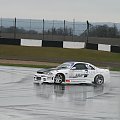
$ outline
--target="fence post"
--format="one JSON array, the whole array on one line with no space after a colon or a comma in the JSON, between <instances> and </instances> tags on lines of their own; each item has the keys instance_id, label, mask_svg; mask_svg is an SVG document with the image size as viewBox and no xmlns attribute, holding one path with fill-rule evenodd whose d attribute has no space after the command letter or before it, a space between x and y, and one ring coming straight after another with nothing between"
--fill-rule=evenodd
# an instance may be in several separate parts
<instances>
[{"instance_id":1,"label":"fence post","mask_svg":"<svg viewBox=\"0 0 120 120\"><path fill-rule=\"evenodd\" d=\"M66 35L65 31L66 33L66 27L65 29L66 23L65 19L64 22L64 41L65 39L65 33Z\"/></svg>"},{"instance_id":2,"label":"fence post","mask_svg":"<svg viewBox=\"0 0 120 120\"><path fill-rule=\"evenodd\" d=\"M53 21L52 32L52 39L53 41L54 33L54 19Z\"/></svg>"},{"instance_id":3,"label":"fence post","mask_svg":"<svg viewBox=\"0 0 120 120\"><path fill-rule=\"evenodd\" d=\"M14 27L14 39L16 39L16 18L15 16Z\"/></svg>"},{"instance_id":4,"label":"fence post","mask_svg":"<svg viewBox=\"0 0 120 120\"><path fill-rule=\"evenodd\" d=\"M0 32L0 37L2 37L2 18L1 16L1 21Z\"/></svg>"},{"instance_id":5,"label":"fence post","mask_svg":"<svg viewBox=\"0 0 120 120\"><path fill-rule=\"evenodd\" d=\"M72 41L74 41L75 29L75 19L73 19L73 32Z\"/></svg>"},{"instance_id":6,"label":"fence post","mask_svg":"<svg viewBox=\"0 0 120 120\"><path fill-rule=\"evenodd\" d=\"M31 18L30 20L30 32L31 30Z\"/></svg>"},{"instance_id":7,"label":"fence post","mask_svg":"<svg viewBox=\"0 0 120 120\"><path fill-rule=\"evenodd\" d=\"M89 37L88 39L89 36L89 23L87 19L87 42L85 43L89 43L88 42Z\"/></svg>"},{"instance_id":8,"label":"fence post","mask_svg":"<svg viewBox=\"0 0 120 120\"><path fill-rule=\"evenodd\" d=\"M43 41L44 39L44 18L43 20Z\"/></svg>"}]
</instances>

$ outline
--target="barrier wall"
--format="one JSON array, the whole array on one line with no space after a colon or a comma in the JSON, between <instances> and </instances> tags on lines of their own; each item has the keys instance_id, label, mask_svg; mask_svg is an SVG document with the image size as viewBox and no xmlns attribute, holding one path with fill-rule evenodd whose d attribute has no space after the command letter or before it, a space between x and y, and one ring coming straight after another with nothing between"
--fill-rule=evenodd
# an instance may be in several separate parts
<instances>
[{"instance_id":1,"label":"barrier wall","mask_svg":"<svg viewBox=\"0 0 120 120\"><path fill-rule=\"evenodd\" d=\"M98 44L87 43L86 45L86 49L89 49L98 50Z\"/></svg>"},{"instance_id":2,"label":"barrier wall","mask_svg":"<svg viewBox=\"0 0 120 120\"><path fill-rule=\"evenodd\" d=\"M63 48L75 48L73 49L85 48L85 42L75 42L63 41Z\"/></svg>"},{"instance_id":3,"label":"barrier wall","mask_svg":"<svg viewBox=\"0 0 120 120\"><path fill-rule=\"evenodd\" d=\"M120 46L111 46L111 52L118 53L120 53Z\"/></svg>"},{"instance_id":4,"label":"barrier wall","mask_svg":"<svg viewBox=\"0 0 120 120\"><path fill-rule=\"evenodd\" d=\"M4 38L0 38L0 44L7 45L20 45L21 41L20 43L21 40L20 39L16 39Z\"/></svg>"},{"instance_id":5,"label":"barrier wall","mask_svg":"<svg viewBox=\"0 0 120 120\"><path fill-rule=\"evenodd\" d=\"M111 45L99 44L98 45L98 50L105 51L106 51L110 52L111 50Z\"/></svg>"},{"instance_id":6,"label":"barrier wall","mask_svg":"<svg viewBox=\"0 0 120 120\"><path fill-rule=\"evenodd\" d=\"M43 40L42 43L42 47L58 47L63 48L63 41L51 41Z\"/></svg>"},{"instance_id":7,"label":"barrier wall","mask_svg":"<svg viewBox=\"0 0 120 120\"><path fill-rule=\"evenodd\" d=\"M37 46L42 47L42 40L38 40L28 39L21 39L21 46Z\"/></svg>"},{"instance_id":8,"label":"barrier wall","mask_svg":"<svg viewBox=\"0 0 120 120\"><path fill-rule=\"evenodd\" d=\"M109 52L120 53L120 46L114 46L102 44L97 44L89 43L85 44L85 42L78 42L62 41L53 41L41 40L25 39L14 39L4 38L0 38L0 44L7 45L15 45L28 46L32 46L47 47L52 47L67 48L73 48L78 49L83 48L95 50L107 51Z\"/></svg>"}]
</instances>

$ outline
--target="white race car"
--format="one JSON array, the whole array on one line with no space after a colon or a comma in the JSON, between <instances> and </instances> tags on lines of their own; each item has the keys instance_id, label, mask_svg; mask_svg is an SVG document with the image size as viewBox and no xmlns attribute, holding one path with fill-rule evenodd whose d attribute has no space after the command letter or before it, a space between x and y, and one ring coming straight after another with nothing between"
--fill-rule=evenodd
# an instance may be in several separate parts
<instances>
[{"instance_id":1,"label":"white race car","mask_svg":"<svg viewBox=\"0 0 120 120\"><path fill-rule=\"evenodd\" d=\"M101 85L103 84L110 79L110 74L109 69L102 69L95 66L89 63L83 62L66 62L62 64L55 68L47 69L42 69L38 71L37 72L34 76L34 83L49 83L66 84L79 84L84 83L91 84L93 83L97 85Z\"/></svg>"}]
</instances>

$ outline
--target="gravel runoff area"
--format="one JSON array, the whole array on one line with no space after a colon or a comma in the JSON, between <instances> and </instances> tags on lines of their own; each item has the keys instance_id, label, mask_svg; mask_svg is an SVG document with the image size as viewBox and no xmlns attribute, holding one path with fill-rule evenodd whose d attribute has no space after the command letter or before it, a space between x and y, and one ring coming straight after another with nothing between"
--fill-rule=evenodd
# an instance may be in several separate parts
<instances>
[{"instance_id":1,"label":"gravel runoff area","mask_svg":"<svg viewBox=\"0 0 120 120\"><path fill-rule=\"evenodd\" d=\"M21 60L12 60L4 59L0 59L0 64L17 64L30 65L42 65L55 66L59 65L59 63L55 63L45 62L31 61Z\"/></svg>"},{"instance_id":2,"label":"gravel runoff area","mask_svg":"<svg viewBox=\"0 0 120 120\"><path fill-rule=\"evenodd\" d=\"M1 59L0 57L0 64L4 64L2 65L6 64L21 65L37 65L35 66L39 65L48 66L54 67L52 66L58 66L61 62L58 61L58 63L54 62L44 62L38 61L24 60L9 59ZM91 61L87 61L85 62L89 62L97 66L105 67L109 67L109 68L113 67L116 68L120 68L120 63L116 62L118 63L114 62L116 63L112 62L99 62Z\"/></svg>"},{"instance_id":3,"label":"gravel runoff area","mask_svg":"<svg viewBox=\"0 0 120 120\"><path fill-rule=\"evenodd\" d=\"M0 59L0 64L10 64L17 65L15 64L22 65L20 64L25 65L41 65L45 66L43 65L52 66L57 66L61 63L56 63L52 62L54 63L50 62L42 62L38 61L24 60L18 60L14 59L16 60L12 59L14 60L10 59ZM89 61L90 63L100 65L101 67L101 65L105 66L114 67L120 67L120 63L116 62L118 63L108 62L97 62Z\"/></svg>"}]
</instances>

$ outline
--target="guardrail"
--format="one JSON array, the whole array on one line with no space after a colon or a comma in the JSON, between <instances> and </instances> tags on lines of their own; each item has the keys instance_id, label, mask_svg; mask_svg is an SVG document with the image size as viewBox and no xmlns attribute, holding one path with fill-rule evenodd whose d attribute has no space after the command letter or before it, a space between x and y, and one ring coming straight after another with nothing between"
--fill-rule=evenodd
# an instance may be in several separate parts
<instances>
[{"instance_id":1,"label":"guardrail","mask_svg":"<svg viewBox=\"0 0 120 120\"><path fill-rule=\"evenodd\" d=\"M63 41L56 41L44 40L24 39L16 39L4 38L0 38L0 44L7 45L12 45L27 46L31 46L46 47L52 47L67 48L78 49L83 48L95 50L107 51L109 52L120 53L120 46L116 46L104 44L95 44L91 43L79 42Z\"/></svg>"}]
</instances>

